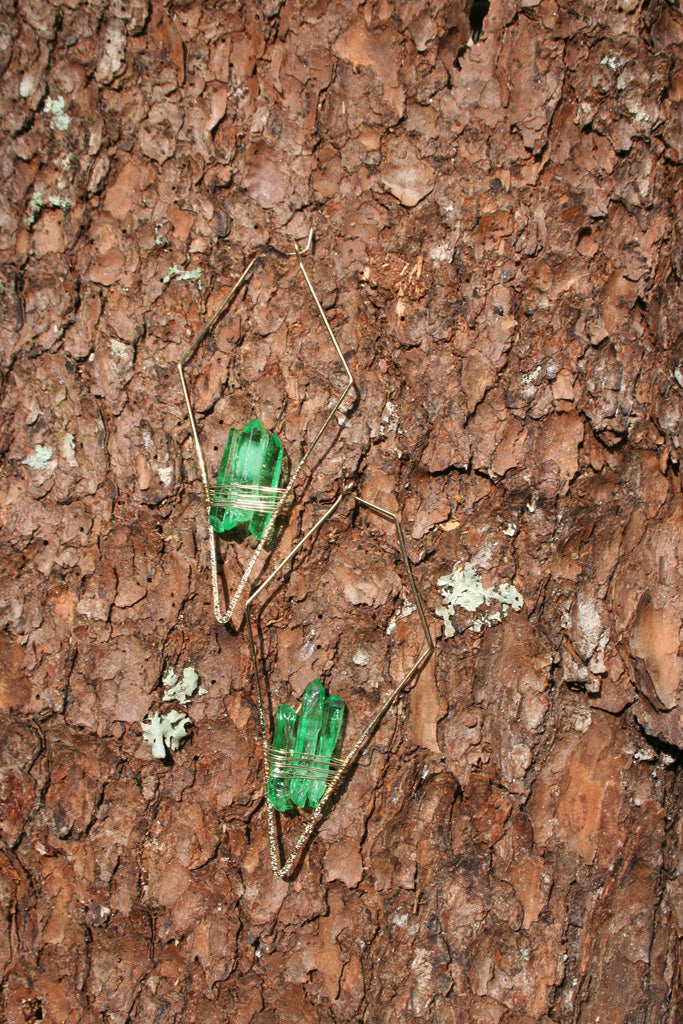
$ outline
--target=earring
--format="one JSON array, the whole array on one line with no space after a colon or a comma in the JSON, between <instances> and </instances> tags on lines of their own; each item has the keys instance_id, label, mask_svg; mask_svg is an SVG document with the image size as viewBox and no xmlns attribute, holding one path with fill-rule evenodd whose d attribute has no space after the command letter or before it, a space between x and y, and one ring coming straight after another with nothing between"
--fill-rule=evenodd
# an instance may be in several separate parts
<instances>
[{"instance_id":1,"label":"earring","mask_svg":"<svg viewBox=\"0 0 683 1024\"><path fill-rule=\"evenodd\" d=\"M209 530L209 549L215 618L221 624L229 623L259 557L271 538L277 521L291 498L296 483L322 436L354 385L354 380L304 264L304 257L311 252L313 235L311 230L304 250L295 245L293 252L283 252L268 244L254 254L220 306L195 339L178 364L179 372L203 487ZM287 463L281 442L277 436L268 432L258 419L253 419L243 428L230 430L215 484L211 487L184 371L203 342L226 313L242 287L251 277L257 265L269 257L284 259L295 258L308 290L346 376L346 385L303 455L287 479ZM242 524L259 542L224 612L222 607L217 554L216 535L228 532Z\"/></svg>"},{"instance_id":2,"label":"earring","mask_svg":"<svg viewBox=\"0 0 683 1024\"><path fill-rule=\"evenodd\" d=\"M346 484L342 478L339 494L331 506L246 601L245 616L256 687L264 764L271 866L275 875L284 878L292 872L301 851L315 830L332 798L377 727L408 684L421 670L433 653L434 645L410 565L401 526L396 515L356 494L352 484ZM394 524L401 558L425 640L425 646L410 669L401 680L384 698L379 708L361 730L356 740L343 756L335 756L346 710L341 699L334 695L327 696L320 680L316 679L305 688L298 715L289 704L280 705L275 713L273 731L269 729L252 621L252 608L255 602L292 562L297 554L333 515L347 497L351 497L356 505ZM306 806L310 809L310 814L287 857L281 856L275 812L284 813Z\"/></svg>"}]
</instances>

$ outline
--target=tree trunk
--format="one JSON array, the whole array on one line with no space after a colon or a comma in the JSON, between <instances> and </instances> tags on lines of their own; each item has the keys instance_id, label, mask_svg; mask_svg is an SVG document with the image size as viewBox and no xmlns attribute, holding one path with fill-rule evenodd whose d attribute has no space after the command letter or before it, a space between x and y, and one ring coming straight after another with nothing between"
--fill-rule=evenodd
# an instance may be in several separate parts
<instances>
[{"instance_id":1,"label":"tree trunk","mask_svg":"<svg viewBox=\"0 0 683 1024\"><path fill-rule=\"evenodd\" d=\"M0 439L3 448L0 711L1 1018L11 1024L170 1024L440 1021L446 1024L675 1024L682 1016L683 820L681 816L683 504L680 465L683 436L683 15L667 0L512 0L285 2L11 0L0 17L2 338ZM214 620L205 495L177 365L259 247L304 248L311 229L315 240L302 262L357 385L316 445L245 589L262 582L336 498L342 469L356 488L254 603L254 635L267 722L316 678L347 705L342 758L426 646L394 522L354 502L354 493L397 515L437 651L362 748L287 881L271 873L262 734L242 602L231 627ZM215 479L229 431L256 418L283 443L291 476L342 392L347 377L296 261L268 250L184 369L209 480ZM244 528L218 539L220 600L229 599L259 542ZM311 811L277 822L285 857Z\"/></svg>"}]
</instances>

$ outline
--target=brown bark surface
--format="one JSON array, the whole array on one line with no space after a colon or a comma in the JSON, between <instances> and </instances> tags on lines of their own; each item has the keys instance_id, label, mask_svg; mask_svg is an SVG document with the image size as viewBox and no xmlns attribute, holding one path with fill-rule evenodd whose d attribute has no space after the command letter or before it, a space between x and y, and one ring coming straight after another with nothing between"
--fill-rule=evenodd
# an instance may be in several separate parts
<instances>
[{"instance_id":1,"label":"brown bark surface","mask_svg":"<svg viewBox=\"0 0 683 1024\"><path fill-rule=\"evenodd\" d=\"M494 0L475 42L469 0L220 3L200 0L6 0L0 15L1 448L0 727L0 1018L8 1024L170 1024L440 1021L446 1024L673 1024L682 1018L683 879L681 626L683 382L683 19L678 5L661 0ZM288 884L270 874L256 699L246 637L213 621L203 498L176 363L259 244L302 245L312 227L317 241L307 267L358 382L357 401L327 434L279 542L282 555L333 499L342 465L366 497L398 512L437 647L435 659L375 735ZM258 609L259 639L272 704L295 701L315 675L347 700L351 740L418 653L420 636L394 534L386 523L345 506ZM212 475L230 429L256 415L280 436L294 464L343 383L314 308L292 262L266 262L187 370ZM203 688L187 706L189 736L164 760L155 759L140 724L165 708L161 677L194 666ZM252 552L246 541L221 545L229 587ZM491 598L475 609L463 573ZM508 584L524 599L519 611L499 597Z\"/></svg>"}]
</instances>

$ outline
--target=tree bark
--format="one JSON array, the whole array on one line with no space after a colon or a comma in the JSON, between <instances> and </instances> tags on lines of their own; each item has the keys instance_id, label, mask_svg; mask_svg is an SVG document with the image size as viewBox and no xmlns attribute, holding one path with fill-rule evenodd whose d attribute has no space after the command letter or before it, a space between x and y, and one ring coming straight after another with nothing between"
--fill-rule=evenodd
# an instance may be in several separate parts
<instances>
[{"instance_id":1,"label":"tree bark","mask_svg":"<svg viewBox=\"0 0 683 1024\"><path fill-rule=\"evenodd\" d=\"M218 3L15 0L0 15L1 418L0 751L1 1019L116 1024L439 1021L448 1024L672 1024L681 1018L683 901L681 574L683 527L680 463L683 440L683 15L667 0L493 0L489 10L468 0ZM304 263L358 386L295 486L295 504L249 586L267 575L336 497L342 468L363 497L397 514L436 647L435 657L374 733L288 882L271 874L258 710L246 632L214 621L204 495L176 365L259 246L303 247L312 228L315 242ZM347 501L256 603L257 644L269 716L317 677L347 705L346 750L425 643L393 525ZM215 478L228 431L258 417L297 465L346 380L295 259L264 258L185 371L210 478ZM219 542L225 587L233 589L257 542L244 537ZM178 711L161 760L144 737L141 723ZM281 821L283 844L290 845L305 816Z\"/></svg>"}]
</instances>

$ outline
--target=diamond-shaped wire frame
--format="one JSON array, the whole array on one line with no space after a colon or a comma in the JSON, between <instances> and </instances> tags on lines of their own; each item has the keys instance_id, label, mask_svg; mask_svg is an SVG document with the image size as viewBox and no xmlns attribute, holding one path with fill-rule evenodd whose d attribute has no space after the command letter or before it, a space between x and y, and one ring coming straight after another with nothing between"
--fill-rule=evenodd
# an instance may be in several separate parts
<instances>
[{"instance_id":1,"label":"diamond-shaped wire frame","mask_svg":"<svg viewBox=\"0 0 683 1024\"><path fill-rule=\"evenodd\" d=\"M401 556L427 645L399 684L386 696L379 709L371 718L350 750L332 769L330 778L323 796L311 814L287 857L283 860L277 833L275 810L267 801L271 867L275 875L284 878L291 873L301 852L322 818L326 807L369 739L388 711L411 680L420 672L434 651L434 643L425 616L421 600L409 562L403 533L397 515L353 493L353 484L346 484L342 478L340 493L331 506L246 601L245 617L256 685L264 764L265 790L268 784L271 760L269 752L269 728L267 723L262 685L251 617L251 607L259 597L293 560L296 555L335 512L347 495L351 495L356 504L392 522L396 530Z\"/></svg>"},{"instance_id":2,"label":"diamond-shaped wire frame","mask_svg":"<svg viewBox=\"0 0 683 1024\"><path fill-rule=\"evenodd\" d=\"M305 267L303 259L311 250L313 234L311 229L305 249L300 249L296 244L293 253L284 253L270 245L264 246L254 254L220 306L197 336L178 364L182 389L186 404L205 496L207 520L211 505L211 488L209 483L205 460L183 369L193 357L201 344L226 313L243 285L251 276L257 264L270 256L277 258L296 258L302 275L346 376L347 382L335 404L325 419L310 445L290 475L287 485L282 490L273 508L270 520L231 598L226 611L222 610L215 531L209 522L209 548L215 618L222 625L231 621L240 598L259 558L270 538L280 514L290 498L299 477L326 429L344 402L355 382Z\"/></svg>"}]
</instances>

